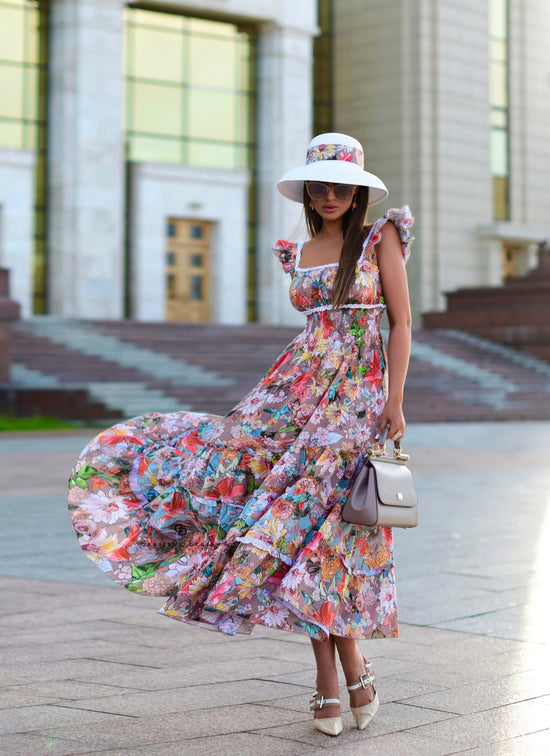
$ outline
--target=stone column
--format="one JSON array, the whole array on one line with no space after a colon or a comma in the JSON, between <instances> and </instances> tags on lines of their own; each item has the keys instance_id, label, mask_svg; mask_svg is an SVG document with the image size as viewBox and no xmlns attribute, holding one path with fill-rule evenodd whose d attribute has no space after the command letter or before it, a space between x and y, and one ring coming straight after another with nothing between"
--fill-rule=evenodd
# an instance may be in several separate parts
<instances>
[{"instance_id":1,"label":"stone column","mask_svg":"<svg viewBox=\"0 0 550 756\"><path fill-rule=\"evenodd\" d=\"M20 305L9 297L9 271L0 267L0 386L8 384L10 379L11 345L11 323L19 319L20 315Z\"/></svg>"},{"instance_id":2,"label":"stone column","mask_svg":"<svg viewBox=\"0 0 550 756\"><path fill-rule=\"evenodd\" d=\"M123 274L124 186L122 49L123 43L123 0L51 0L51 19L49 95L49 182L50 312L69 317L96 318L120 318L123 313L124 282Z\"/></svg>"},{"instance_id":3,"label":"stone column","mask_svg":"<svg viewBox=\"0 0 550 756\"><path fill-rule=\"evenodd\" d=\"M33 285L32 276L34 181L35 161L36 157L34 151L30 150L0 148L0 267L10 270L10 279L11 295L21 306L22 315L27 318L32 312L32 299Z\"/></svg>"},{"instance_id":4,"label":"stone column","mask_svg":"<svg viewBox=\"0 0 550 756\"><path fill-rule=\"evenodd\" d=\"M261 26L258 43L258 171L258 283L257 292L259 321L267 323L291 324L303 321L303 317L294 312L288 301L289 279L282 272L270 249L273 242L282 237L287 238L295 231L301 215L301 206L282 197L276 188L277 181L285 171L305 163L305 152L312 135L312 47L317 28L305 29L283 27L274 23Z\"/></svg>"}]
</instances>

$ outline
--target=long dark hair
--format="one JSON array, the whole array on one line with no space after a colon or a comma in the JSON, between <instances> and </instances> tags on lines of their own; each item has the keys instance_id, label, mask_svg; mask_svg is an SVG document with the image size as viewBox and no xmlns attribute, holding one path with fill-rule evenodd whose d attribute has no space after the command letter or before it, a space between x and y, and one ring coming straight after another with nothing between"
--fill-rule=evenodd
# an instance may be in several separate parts
<instances>
[{"instance_id":1,"label":"long dark hair","mask_svg":"<svg viewBox=\"0 0 550 756\"><path fill-rule=\"evenodd\" d=\"M339 264L335 278L332 291L333 305L338 307L346 303L350 288L354 281L356 265L361 253L362 247L365 237L365 227L369 198L369 191L368 187L359 186L355 197L356 207L351 206L343 217L342 225L344 238ZM323 222L321 217L310 205L310 199L304 183L303 200L307 230L312 238L318 235L321 230Z\"/></svg>"}]
</instances>

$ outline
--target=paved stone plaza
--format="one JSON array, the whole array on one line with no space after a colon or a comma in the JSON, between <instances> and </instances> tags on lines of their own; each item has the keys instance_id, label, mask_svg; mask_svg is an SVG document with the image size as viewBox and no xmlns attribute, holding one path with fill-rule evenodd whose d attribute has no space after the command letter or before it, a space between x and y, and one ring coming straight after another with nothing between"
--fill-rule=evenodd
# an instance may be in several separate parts
<instances>
[{"instance_id":1,"label":"paved stone plaza","mask_svg":"<svg viewBox=\"0 0 550 756\"><path fill-rule=\"evenodd\" d=\"M0 461L2 472L0 550L2 689L0 700L0 753L11 756L76 754L180 756L209 755L302 756L322 753L396 756L466 754L485 756L550 754L550 672L548 578L550 571L550 422L409 425L405 447L411 454L421 502L421 527L409 532L396 532L396 556L401 626L401 639L364 642L363 649L374 662L382 705L379 714L363 734L355 730L343 688L344 733L334 740L312 730L307 702L314 684L314 666L307 638L259 629L249 637L227 638L173 622L155 613L162 600L134 595L110 584L81 554L65 510L64 489L71 463L91 433L0 435Z\"/></svg>"}]
</instances>

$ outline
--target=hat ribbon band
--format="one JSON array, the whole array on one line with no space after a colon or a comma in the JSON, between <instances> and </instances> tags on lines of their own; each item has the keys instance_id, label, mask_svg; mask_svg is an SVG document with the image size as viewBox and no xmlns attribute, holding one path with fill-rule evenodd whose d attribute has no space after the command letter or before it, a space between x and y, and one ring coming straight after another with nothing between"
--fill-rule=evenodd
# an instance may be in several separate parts
<instances>
[{"instance_id":1,"label":"hat ribbon band","mask_svg":"<svg viewBox=\"0 0 550 756\"><path fill-rule=\"evenodd\" d=\"M364 156L362 151L358 149L347 145L337 144L318 144L308 149L306 157L306 165L318 161L332 160L348 162L354 163L363 168L364 164Z\"/></svg>"}]
</instances>

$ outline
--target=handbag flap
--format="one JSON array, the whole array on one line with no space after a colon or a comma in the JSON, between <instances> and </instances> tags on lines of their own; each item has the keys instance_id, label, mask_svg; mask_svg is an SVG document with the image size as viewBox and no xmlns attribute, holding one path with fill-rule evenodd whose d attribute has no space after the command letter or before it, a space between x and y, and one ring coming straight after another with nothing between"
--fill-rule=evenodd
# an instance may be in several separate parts
<instances>
[{"instance_id":1,"label":"handbag flap","mask_svg":"<svg viewBox=\"0 0 550 756\"><path fill-rule=\"evenodd\" d=\"M368 463L375 472L378 495L381 503L388 505L408 507L413 507L417 505L417 495L412 474L405 463L389 458L378 458L369 458Z\"/></svg>"}]
</instances>

